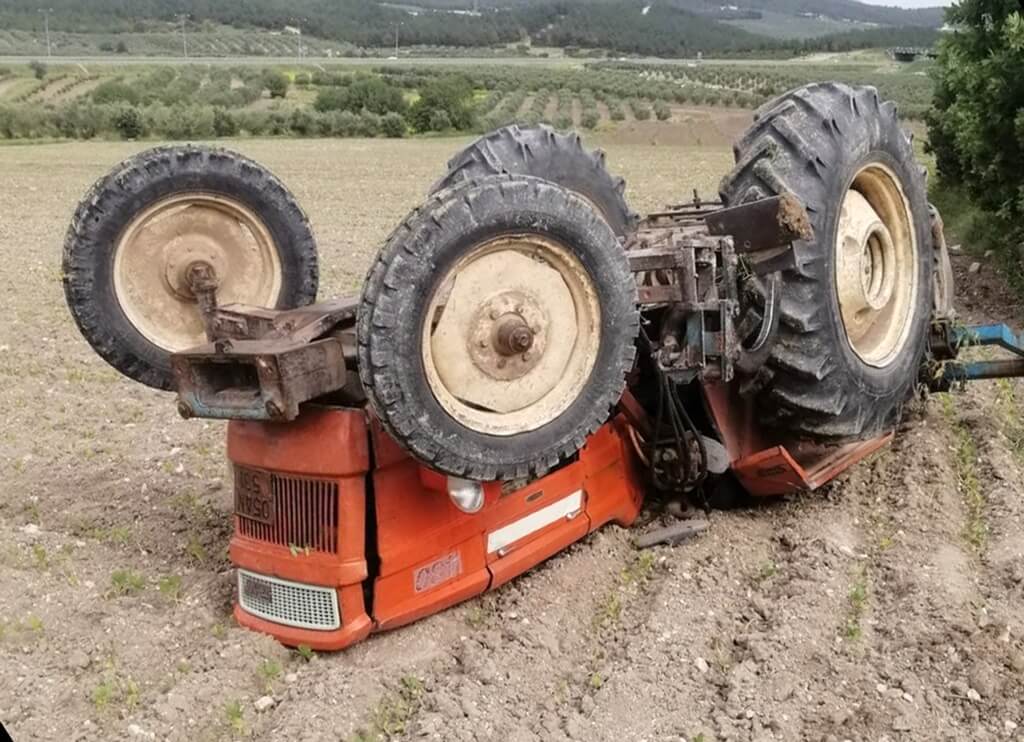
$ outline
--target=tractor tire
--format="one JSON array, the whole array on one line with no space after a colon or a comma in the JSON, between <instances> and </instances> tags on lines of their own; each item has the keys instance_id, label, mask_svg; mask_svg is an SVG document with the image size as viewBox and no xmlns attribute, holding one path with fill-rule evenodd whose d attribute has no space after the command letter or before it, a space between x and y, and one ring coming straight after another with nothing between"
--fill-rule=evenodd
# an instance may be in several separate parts
<instances>
[{"instance_id":1,"label":"tractor tire","mask_svg":"<svg viewBox=\"0 0 1024 742\"><path fill-rule=\"evenodd\" d=\"M285 309L313 303L317 295L318 263L315 241L307 218L288 190L274 175L248 158L227 150L188 145L153 148L128 159L94 184L77 208L66 236L63 257L63 279L66 301L83 336L103 359L127 377L161 390L174 389L170 354L207 342L198 305L183 279L185 269L199 259L215 268L220 284L217 290L218 304L239 303Z\"/></svg>"},{"instance_id":2,"label":"tractor tire","mask_svg":"<svg viewBox=\"0 0 1024 742\"><path fill-rule=\"evenodd\" d=\"M618 237L623 237L635 229L639 216L630 209L624 197L625 183L623 178L611 175L607 169L604 152L600 150L588 152L583 148L580 136L575 133L560 134L547 125L523 128L516 125L510 125L491 132L479 138L448 162L448 172L430 188L432 194L465 180L499 174L529 175L547 180L581 195L600 211Z\"/></svg>"},{"instance_id":3,"label":"tractor tire","mask_svg":"<svg viewBox=\"0 0 1024 742\"><path fill-rule=\"evenodd\" d=\"M893 429L913 388L925 348L932 307L932 245L924 180L908 137L899 124L895 103L881 101L875 88L823 83L796 89L771 101L756 112L753 125L734 148L737 165L720 186L723 203L734 205L786 192L796 195L806 207L815 234L811 240L794 243L795 268L783 271L779 332L768 362L743 384L746 392L756 395L767 423L807 439L830 440L865 438Z\"/></svg>"},{"instance_id":4,"label":"tractor tire","mask_svg":"<svg viewBox=\"0 0 1024 742\"><path fill-rule=\"evenodd\" d=\"M374 412L386 431L423 463L445 473L479 481L522 479L543 474L582 447L587 437L606 421L625 388L625 376L633 366L639 322L635 284L625 255L606 221L585 199L548 181L528 176L498 175L464 181L434 194L393 233L381 251L365 282L358 314L359 372Z\"/></svg>"}]
</instances>

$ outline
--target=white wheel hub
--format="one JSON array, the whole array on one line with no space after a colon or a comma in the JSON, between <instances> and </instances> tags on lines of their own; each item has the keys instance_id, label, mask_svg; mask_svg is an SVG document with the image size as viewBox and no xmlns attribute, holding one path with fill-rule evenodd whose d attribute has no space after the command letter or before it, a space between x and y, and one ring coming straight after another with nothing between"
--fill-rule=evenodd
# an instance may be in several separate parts
<instances>
[{"instance_id":1,"label":"white wheel hub","mask_svg":"<svg viewBox=\"0 0 1024 742\"><path fill-rule=\"evenodd\" d=\"M129 322L148 340L164 350L175 352L206 342L205 330L197 302L189 286L188 273L191 267L204 264L210 267L217 282L218 304L240 303L268 307L276 306L282 284L282 266L274 241L261 219L247 207L235 200L216 194L196 192L175 195L159 200L136 215L122 233L115 246L113 271L115 295Z\"/></svg>"},{"instance_id":2,"label":"white wheel hub","mask_svg":"<svg viewBox=\"0 0 1024 742\"><path fill-rule=\"evenodd\" d=\"M909 203L895 174L882 164L872 164L862 169L855 178L841 205L836 241L836 289L844 328L851 348L865 363L883 368L895 359L909 337L918 288L917 266L918 248Z\"/></svg>"},{"instance_id":3,"label":"white wheel hub","mask_svg":"<svg viewBox=\"0 0 1024 742\"><path fill-rule=\"evenodd\" d=\"M591 279L577 257L558 242L532 233L496 239L475 247L446 274L430 302L422 337L422 354L427 378L434 396L449 414L469 428L494 435L510 435L536 429L556 418L579 396L593 369L600 343L600 314L597 296Z\"/></svg>"}]
</instances>

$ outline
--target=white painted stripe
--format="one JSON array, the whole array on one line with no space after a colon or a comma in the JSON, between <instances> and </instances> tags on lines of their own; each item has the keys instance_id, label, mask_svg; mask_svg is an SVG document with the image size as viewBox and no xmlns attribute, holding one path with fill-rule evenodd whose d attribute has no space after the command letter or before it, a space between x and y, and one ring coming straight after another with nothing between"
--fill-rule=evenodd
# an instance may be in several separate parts
<instances>
[{"instance_id":1,"label":"white painted stripe","mask_svg":"<svg viewBox=\"0 0 1024 742\"><path fill-rule=\"evenodd\" d=\"M569 516L581 510L583 491L577 490L571 494L520 519L491 532L488 536L487 545L488 553L494 553L539 530L561 519Z\"/></svg>"}]
</instances>

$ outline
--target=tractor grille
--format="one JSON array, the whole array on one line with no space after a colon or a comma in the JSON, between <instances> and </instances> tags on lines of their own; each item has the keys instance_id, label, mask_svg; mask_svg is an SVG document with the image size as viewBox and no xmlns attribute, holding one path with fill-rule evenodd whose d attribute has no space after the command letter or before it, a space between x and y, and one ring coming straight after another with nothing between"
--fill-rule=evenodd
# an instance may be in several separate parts
<instances>
[{"instance_id":1,"label":"tractor grille","mask_svg":"<svg viewBox=\"0 0 1024 742\"><path fill-rule=\"evenodd\" d=\"M301 628L317 630L333 630L341 627L337 596L334 589L294 582L257 574L238 569L238 584L239 604L245 611L272 622Z\"/></svg>"},{"instance_id":2,"label":"tractor grille","mask_svg":"<svg viewBox=\"0 0 1024 742\"><path fill-rule=\"evenodd\" d=\"M238 517L238 531L241 536L293 548L337 554L339 517L338 484L334 481L281 475L236 467L236 513ZM263 506L255 508L249 504L261 498L270 499ZM269 486L251 484L262 481L268 482ZM242 496L244 487L248 497ZM270 491L260 493L264 488Z\"/></svg>"}]
</instances>

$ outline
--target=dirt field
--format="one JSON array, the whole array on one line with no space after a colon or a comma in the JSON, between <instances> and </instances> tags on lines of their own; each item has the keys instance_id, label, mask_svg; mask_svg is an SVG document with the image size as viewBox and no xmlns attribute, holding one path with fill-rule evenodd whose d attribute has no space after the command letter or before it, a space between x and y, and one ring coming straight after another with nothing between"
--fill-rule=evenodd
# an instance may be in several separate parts
<instances>
[{"instance_id":1,"label":"dirt field","mask_svg":"<svg viewBox=\"0 0 1024 742\"><path fill-rule=\"evenodd\" d=\"M171 739L351 740L388 737L523 740L1024 740L1024 422L1019 418L1024 385L995 383L919 405L893 446L823 492L714 515L708 535L688 545L636 553L625 530L610 527L494 593L340 654L303 658L234 625L229 615L234 581L226 557L231 500L221 445L223 425L178 419L171 398L126 381L96 357L78 334L63 304L59 266L64 230L77 199L95 178L140 145L94 144L0 147L0 283L6 299L0 346L0 717L16 740ZM422 195L461 140L247 142L237 147L273 168L295 192L311 217L321 245L324 296L355 288L376 245ZM732 159L729 150L641 143L607 145L610 166L627 177L634 207L654 209L699 187L710 195ZM961 296L970 318L1024 318L986 266ZM254 701L269 694L275 705L259 713Z\"/></svg>"}]
</instances>

